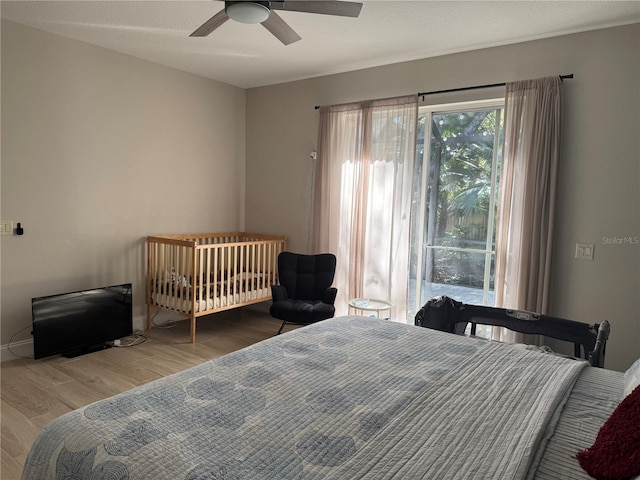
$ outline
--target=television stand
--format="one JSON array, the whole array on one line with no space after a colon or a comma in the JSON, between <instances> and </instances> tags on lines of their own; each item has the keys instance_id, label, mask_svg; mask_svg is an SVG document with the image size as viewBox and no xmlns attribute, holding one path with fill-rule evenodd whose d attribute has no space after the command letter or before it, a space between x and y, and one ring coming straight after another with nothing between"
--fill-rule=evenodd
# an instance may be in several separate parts
<instances>
[{"instance_id":1,"label":"television stand","mask_svg":"<svg viewBox=\"0 0 640 480\"><path fill-rule=\"evenodd\" d=\"M112 345L109 341L109 343L104 343L90 346L79 349L72 350L61 354L64 358L73 358L87 354L107 349L112 347Z\"/></svg>"}]
</instances>

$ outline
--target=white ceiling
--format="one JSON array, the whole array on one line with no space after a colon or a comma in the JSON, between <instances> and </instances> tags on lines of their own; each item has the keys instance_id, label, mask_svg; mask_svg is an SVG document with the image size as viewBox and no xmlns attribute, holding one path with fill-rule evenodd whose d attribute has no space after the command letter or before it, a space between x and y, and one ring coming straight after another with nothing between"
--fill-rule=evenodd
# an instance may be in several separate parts
<instances>
[{"instance_id":1,"label":"white ceiling","mask_svg":"<svg viewBox=\"0 0 640 480\"><path fill-rule=\"evenodd\" d=\"M512 1L438 1L364 0L360 17L356 19L296 12L278 11L280 15L303 39L286 47L260 25L248 25L228 21L206 38L189 38L190 33L225 6L219 0L129 1L4 1L0 3L2 17L16 22L244 88L249 88L393 63L613 26L640 22L640 0L632 1Z\"/></svg>"}]
</instances>

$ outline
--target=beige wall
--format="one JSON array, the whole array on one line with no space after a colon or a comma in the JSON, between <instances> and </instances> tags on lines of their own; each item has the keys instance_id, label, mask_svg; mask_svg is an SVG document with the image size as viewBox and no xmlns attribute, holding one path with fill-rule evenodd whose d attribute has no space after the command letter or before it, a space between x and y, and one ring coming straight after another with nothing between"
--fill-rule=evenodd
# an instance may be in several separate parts
<instances>
[{"instance_id":1,"label":"beige wall","mask_svg":"<svg viewBox=\"0 0 640 480\"><path fill-rule=\"evenodd\" d=\"M24 236L1 236L1 343L5 346L11 335L31 323L31 297L124 282L134 283L134 316L144 315L146 258L144 241L147 235L156 234L235 230L244 227L245 90L12 23L3 20L1 46L1 126L1 219L23 223ZM13 341L30 339L28 328Z\"/></svg>"},{"instance_id":2,"label":"beige wall","mask_svg":"<svg viewBox=\"0 0 640 480\"><path fill-rule=\"evenodd\" d=\"M640 237L640 24L627 26L457 54L247 90L247 138L246 219L247 229L288 235L289 249L302 252L308 251L311 182L313 169L309 154L316 146L318 114L313 105L325 105L418 92L539 77L549 75L574 73L576 78L565 83L563 152L560 168L552 302L550 314L591 322L608 319L613 327L607 355L607 368L626 369L640 354L640 244L607 244L605 238ZM431 103L460 101L481 95L493 96L501 90L442 95L428 98ZM595 243L595 261L573 259L576 242Z\"/></svg>"}]
</instances>

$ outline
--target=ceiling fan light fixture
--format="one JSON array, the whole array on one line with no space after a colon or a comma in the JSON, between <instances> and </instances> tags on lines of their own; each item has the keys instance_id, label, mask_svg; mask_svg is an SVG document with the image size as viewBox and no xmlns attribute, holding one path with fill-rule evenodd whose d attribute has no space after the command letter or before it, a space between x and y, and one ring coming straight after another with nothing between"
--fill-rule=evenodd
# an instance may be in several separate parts
<instances>
[{"instance_id":1,"label":"ceiling fan light fixture","mask_svg":"<svg viewBox=\"0 0 640 480\"><path fill-rule=\"evenodd\" d=\"M225 9L228 17L237 22L248 24L262 23L268 18L271 13L267 2L237 1L235 2L227 2Z\"/></svg>"}]
</instances>

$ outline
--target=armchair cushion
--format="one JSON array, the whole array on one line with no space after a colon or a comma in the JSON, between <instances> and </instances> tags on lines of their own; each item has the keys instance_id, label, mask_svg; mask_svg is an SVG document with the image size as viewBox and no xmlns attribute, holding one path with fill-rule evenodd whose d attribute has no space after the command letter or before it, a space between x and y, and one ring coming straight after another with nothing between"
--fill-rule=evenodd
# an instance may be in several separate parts
<instances>
[{"instance_id":1,"label":"armchair cushion","mask_svg":"<svg viewBox=\"0 0 640 480\"><path fill-rule=\"evenodd\" d=\"M293 324L300 324L305 325L333 317L335 313L335 307L319 300L311 301L287 299L282 301L274 302L270 308L270 314L274 317Z\"/></svg>"}]
</instances>

